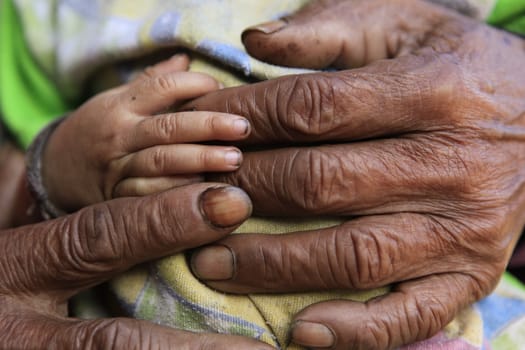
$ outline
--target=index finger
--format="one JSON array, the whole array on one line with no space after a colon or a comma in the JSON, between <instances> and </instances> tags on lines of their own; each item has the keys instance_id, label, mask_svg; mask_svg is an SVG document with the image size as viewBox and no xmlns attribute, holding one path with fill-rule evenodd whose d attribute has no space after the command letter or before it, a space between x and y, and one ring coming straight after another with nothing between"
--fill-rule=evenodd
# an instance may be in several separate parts
<instances>
[{"instance_id":1,"label":"index finger","mask_svg":"<svg viewBox=\"0 0 525 350\"><path fill-rule=\"evenodd\" d=\"M229 233L250 215L251 205L249 198L242 190L229 186L217 184L198 184L177 189L154 196L137 199L123 198L86 208L75 214L36 225L5 231L0 234L0 280L4 282L0 287L0 295L20 292L37 293L53 291L65 299L82 289L100 283L138 263L171 254L218 239Z\"/></svg>"},{"instance_id":2,"label":"index finger","mask_svg":"<svg viewBox=\"0 0 525 350\"><path fill-rule=\"evenodd\" d=\"M205 110L223 112L245 116L254 128L246 143L253 144L306 143L348 141L420 131L443 129L448 130L454 121L447 113L451 106L456 110L461 110L461 100L456 97L465 85L456 66L443 59L437 62L432 55L424 56L406 56L390 61L382 61L360 69L328 73L317 73L288 76L251 85L220 90L201 97L184 106L185 109Z\"/></svg>"}]
</instances>

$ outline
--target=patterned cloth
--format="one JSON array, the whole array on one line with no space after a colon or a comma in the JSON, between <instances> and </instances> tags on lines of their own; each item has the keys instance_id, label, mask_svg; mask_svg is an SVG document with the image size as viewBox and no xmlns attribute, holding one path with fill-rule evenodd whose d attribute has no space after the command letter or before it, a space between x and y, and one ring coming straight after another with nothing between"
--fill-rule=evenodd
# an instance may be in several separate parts
<instances>
[{"instance_id":1,"label":"patterned cloth","mask_svg":"<svg viewBox=\"0 0 525 350\"><path fill-rule=\"evenodd\" d=\"M141 57L159 48L178 47L194 53L192 69L209 72L229 86L243 83L248 79L266 79L302 71L268 65L249 57L242 48L239 35L246 26L277 18L300 8L307 0L138 0L133 2L121 0L13 0L20 12L27 42L39 65L48 76L53 78L63 96L71 101L80 96L90 77L104 67L108 67L102 75L111 84L127 79L133 71L128 64L115 64L124 60ZM262 340L279 348L291 348L287 335L290 320L297 311L314 302L337 298L361 301L389 292L387 288L358 293L337 292L284 295L258 295L236 296L215 292L199 282L191 273L185 255L177 255L137 267L110 282L110 287L127 315L179 328L195 331L207 331L250 336ZM413 349L520 349L525 331L525 288L508 275L502 281L496 292L481 302L466 309L444 330L432 339L406 348ZM267 220L252 218L238 232L280 233L338 225L339 220ZM465 12L482 17L488 14L493 4L487 0L450 0L446 2ZM78 309L92 310L92 305ZM99 83L107 87L107 81Z\"/></svg>"}]
</instances>

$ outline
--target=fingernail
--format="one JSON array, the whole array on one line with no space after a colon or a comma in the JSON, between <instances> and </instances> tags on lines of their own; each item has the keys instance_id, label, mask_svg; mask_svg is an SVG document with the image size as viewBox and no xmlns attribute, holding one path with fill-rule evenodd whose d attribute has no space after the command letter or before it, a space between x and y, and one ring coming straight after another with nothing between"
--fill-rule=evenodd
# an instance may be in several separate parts
<instances>
[{"instance_id":1,"label":"fingernail","mask_svg":"<svg viewBox=\"0 0 525 350\"><path fill-rule=\"evenodd\" d=\"M169 59L174 60L180 60L186 57L187 57L187 55L182 53L178 53L176 54L175 54Z\"/></svg>"},{"instance_id":2,"label":"fingernail","mask_svg":"<svg viewBox=\"0 0 525 350\"><path fill-rule=\"evenodd\" d=\"M260 24L247 28L242 32L241 37L241 41L245 44L246 37L250 34L256 32L267 34L275 33L287 26L287 22L283 20L276 20Z\"/></svg>"},{"instance_id":3,"label":"fingernail","mask_svg":"<svg viewBox=\"0 0 525 350\"><path fill-rule=\"evenodd\" d=\"M234 269L235 262L234 257L230 249L224 246L209 246L195 252L191 257L191 265L193 272L199 279L207 281L221 281L230 280L233 276L235 268Z\"/></svg>"},{"instance_id":4,"label":"fingernail","mask_svg":"<svg viewBox=\"0 0 525 350\"><path fill-rule=\"evenodd\" d=\"M242 154L239 152L235 150L230 150L225 153L225 160L227 164L238 167L239 166L241 165L242 161Z\"/></svg>"},{"instance_id":5,"label":"fingernail","mask_svg":"<svg viewBox=\"0 0 525 350\"><path fill-rule=\"evenodd\" d=\"M250 31L256 31L261 32L265 34L271 34L276 32L280 30L286 26L287 22L283 20L273 20L275 21L271 21L259 24L245 29L243 33L243 34Z\"/></svg>"},{"instance_id":6,"label":"fingernail","mask_svg":"<svg viewBox=\"0 0 525 350\"><path fill-rule=\"evenodd\" d=\"M222 82L218 82L218 89L221 90L225 88L225 86Z\"/></svg>"},{"instance_id":7,"label":"fingernail","mask_svg":"<svg viewBox=\"0 0 525 350\"><path fill-rule=\"evenodd\" d=\"M335 342L335 337L333 332L329 328L322 324L305 321L296 321L292 327L292 340L295 344L307 347L322 348L329 348L334 346Z\"/></svg>"},{"instance_id":8,"label":"fingernail","mask_svg":"<svg viewBox=\"0 0 525 350\"><path fill-rule=\"evenodd\" d=\"M226 187L217 187L208 189L201 194L200 201L200 209L204 219L214 226L221 228L229 227L240 224L250 216L252 211L252 206L251 201L247 194L239 188L228 186Z\"/></svg>"},{"instance_id":9,"label":"fingernail","mask_svg":"<svg viewBox=\"0 0 525 350\"><path fill-rule=\"evenodd\" d=\"M233 126L233 130L240 135L247 135L250 131L250 123L245 119L238 119L234 121Z\"/></svg>"}]
</instances>

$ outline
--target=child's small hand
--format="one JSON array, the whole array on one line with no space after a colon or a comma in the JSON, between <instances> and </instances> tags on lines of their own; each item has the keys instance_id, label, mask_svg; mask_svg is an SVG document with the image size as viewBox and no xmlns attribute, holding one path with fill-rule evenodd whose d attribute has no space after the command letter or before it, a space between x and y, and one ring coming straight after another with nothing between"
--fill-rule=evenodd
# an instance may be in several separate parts
<instances>
[{"instance_id":1,"label":"child's small hand","mask_svg":"<svg viewBox=\"0 0 525 350\"><path fill-rule=\"evenodd\" d=\"M53 133L44 152L42 173L43 181L52 202L65 211L72 211L91 204L116 197L144 195L203 180L201 173L237 170L242 161L242 154L237 148L225 146L197 145L192 143L218 140L223 141L241 140L249 135L250 125L246 119L240 116L221 113L196 111L158 114L185 101L219 89L219 83L205 74L186 72L190 61L183 55L178 55L147 70L133 82L97 95L71 114Z\"/></svg>"}]
</instances>

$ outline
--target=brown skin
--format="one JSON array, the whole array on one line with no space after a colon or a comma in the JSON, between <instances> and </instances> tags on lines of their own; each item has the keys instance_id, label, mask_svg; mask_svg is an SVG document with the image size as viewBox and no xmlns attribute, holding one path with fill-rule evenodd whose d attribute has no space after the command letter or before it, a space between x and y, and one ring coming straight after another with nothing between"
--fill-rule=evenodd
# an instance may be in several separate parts
<instances>
[{"instance_id":1,"label":"brown skin","mask_svg":"<svg viewBox=\"0 0 525 350\"><path fill-rule=\"evenodd\" d=\"M348 349L388 349L430 337L443 328L462 308L489 294L498 283L525 222L525 41L425 2L409 0L358 0L350 1L319 1L287 20L286 26L276 31L280 24L274 23L244 32L243 41L251 54L272 63L313 68L335 67L348 70L288 77L208 94L186 107L244 115L254 128L244 145L289 145L280 149L245 153L243 166L234 174L219 175L213 179L244 187L252 199L256 215L336 215L356 217L337 227L282 236L227 237L221 244L200 251L193 259L194 272L216 289L232 292L261 292L346 289L359 290L394 284L391 294L364 304L347 301L332 301L313 305L296 315L292 338L295 342L315 348Z\"/></svg>"},{"instance_id":2,"label":"brown skin","mask_svg":"<svg viewBox=\"0 0 525 350\"><path fill-rule=\"evenodd\" d=\"M335 349L385 349L429 337L443 327L463 307L489 293L497 283L525 220L523 187L525 87L525 42L427 4L414 1L366 0L360 1L327 1L291 19L287 27L271 35L251 31L243 37L248 48L256 57L272 57L278 63L318 68L330 65L347 68L375 62L360 69L287 78L211 94L193 105L200 109L234 112L249 118L255 130L247 142L257 145L281 143L341 143L320 147L298 147L247 154L243 167L234 175L220 178L249 188L257 214L296 215L327 214L359 216L336 228L276 237L228 237L216 249L201 251L193 260L196 273L208 280L221 275L224 280L211 283L214 287L234 291L280 291L341 288L364 289L397 282L391 294L364 304L337 300L314 305L297 315L292 334L295 343ZM0 290L0 344L4 347L122 347L158 348L173 345L190 348L253 348L255 344L241 338L193 335L131 320L82 321L65 318L65 302L71 295L139 262L213 241L232 230L206 226L197 209L199 195L208 185L195 185L140 200L123 199L91 207L66 218L0 233ZM221 254L220 246L229 246L235 264L219 265L211 253ZM233 226L247 215L236 209L225 222ZM196 236L183 237L184 227L198 228ZM134 224L150 212L145 226ZM385 44L370 51L379 36ZM331 27L331 35L314 36L327 28ZM173 224L164 226L159 218L166 218ZM367 34L372 23L378 32ZM376 61L384 55L392 60ZM94 245L108 249L88 249Z\"/></svg>"},{"instance_id":3,"label":"brown skin","mask_svg":"<svg viewBox=\"0 0 525 350\"><path fill-rule=\"evenodd\" d=\"M54 220L13 229L0 230L0 323L0 348L5 349L192 349L273 349L268 346L248 338L210 334L196 334L159 326L148 322L129 319L105 319L86 321L67 317L67 300L76 293L104 281L136 264L171 254L214 241L228 234L250 215L251 203L245 193L238 189L220 184L197 184L149 197L121 199L86 208L73 215ZM15 148L4 143L0 148L0 169L9 164L14 170L23 169L23 158ZM2 222L15 222L13 212L2 212ZM9 193L10 182L1 182L0 193ZM19 180L22 176L12 176Z\"/></svg>"},{"instance_id":4,"label":"brown skin","mask_svg":"<svg viewBox=\"0 0 525 350\"><path fill-rule=\"evenodd\" d=\"M40 218L36 210L33 210L33 200L27 188L25 177L25 169L24 156L23 152L9 142L5 141L4 143L0 143L0 229L14 227L33 222L37 222Z\"/></svg>"}]
</instances>

